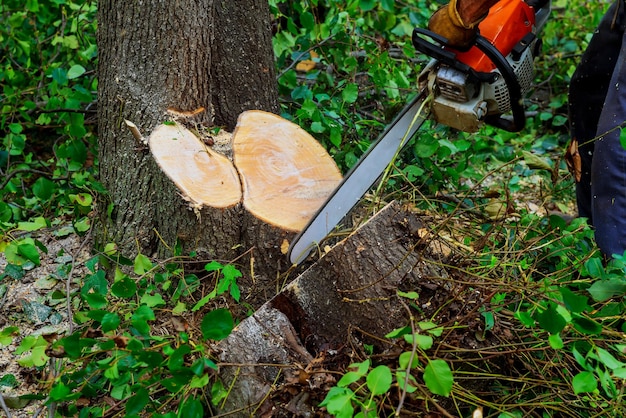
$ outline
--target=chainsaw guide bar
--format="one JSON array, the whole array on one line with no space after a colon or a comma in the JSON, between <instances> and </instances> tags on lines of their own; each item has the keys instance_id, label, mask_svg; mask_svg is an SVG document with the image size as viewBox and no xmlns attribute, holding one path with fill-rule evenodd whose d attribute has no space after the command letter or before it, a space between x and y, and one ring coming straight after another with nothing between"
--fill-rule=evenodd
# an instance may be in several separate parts
<instances>
[{"instance_id":1,"label":"chainsaw guide bar","mask_svg":"<svg viewBox=\"0 0 626 418\"><path fill-rule=\"evenodd\" d=\"M425 93L421 93L408 105L403 110L349 172L309 222L293 241L288 252L288 256L291 263L298 264L304 260L313 249L319 246L322 241L341 221L346 215L372 187L377 181L395 156L417 131L428 117L428 106L423 106L429 97Z\"/></svg>"}]
</instances>

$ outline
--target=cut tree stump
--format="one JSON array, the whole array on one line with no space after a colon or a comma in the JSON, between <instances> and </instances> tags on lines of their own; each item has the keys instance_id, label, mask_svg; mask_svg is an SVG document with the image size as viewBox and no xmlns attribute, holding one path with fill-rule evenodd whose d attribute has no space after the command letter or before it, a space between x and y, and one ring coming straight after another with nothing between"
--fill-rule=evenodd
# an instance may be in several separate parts
<instances>
[{"instance_id":1,"label":"cut tree stump","mask_svg":"<svg viewBox=\"0 0 626 418\"><path fill-rule=\"evenodd\" d=\"M183 250L196 251L200 245L207 252L209 257L228 260L233 258L233 248L239 248L238 255L247 254L241 261L245 268L242 284L252 305L258 306L277 293L276 279L291 266L285 256L290 241L304 226L343 178L334 161L317 141L297 125L271 113L251 110L241 114L229 145L234 161L217 152L180 123L170 122L157 127L148 138L149 148L159 167L175 187L187 207L193 211L197 219L179 227L186 232L176 237L183 240ZM214 235L223 238L215 241L202 234Z\"/></svg>"},{"instance_id":2,"label":"cut tree stump","mask_svg":"<svg viewBox=\"0 0 626 418\"><path fill-rule=\"evenodd\" d=\"M398 299L397 290L416 291L427 296L429 292L449 291L449 279L446 271L433 261L426 250L428 245L421 237L428 235L418 215L402 208L396 203L391 203L317 261L253 315L242 322L229 337L217 345L220 356L220 375L225 386L232 389L220 412L239 417L252 416L254 411L266 411L273 407L270 389L294 383L292 376L303 376L303 371L317 357L338 349L354 338L372 344L380 344L376 340L366 341L366 335L382 337L392 330L408 324L406 307ZM307 384L318 385L320 380L326 381L328 377L311 375Z\"/></svg>"}]
</instances>

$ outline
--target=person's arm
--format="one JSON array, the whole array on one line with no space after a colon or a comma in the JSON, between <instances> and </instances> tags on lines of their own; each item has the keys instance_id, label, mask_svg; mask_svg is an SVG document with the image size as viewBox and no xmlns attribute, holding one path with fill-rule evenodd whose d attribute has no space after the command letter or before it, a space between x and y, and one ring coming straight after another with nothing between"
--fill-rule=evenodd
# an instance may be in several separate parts
<instances>
[{"instance_id":1,"label":"person's arm","mask_svg":"<svg viewBox=\"0 0 626 418\"><path fill-rule=\"evenodd\" d=\"M466 49L471 45L476 35L478 24L486 17L490 7L500 0L451 0L450 3L442 7L433 14L429 22L428 29L447 38L450 46L461 49Z\"/></svg>"}]
</instances>

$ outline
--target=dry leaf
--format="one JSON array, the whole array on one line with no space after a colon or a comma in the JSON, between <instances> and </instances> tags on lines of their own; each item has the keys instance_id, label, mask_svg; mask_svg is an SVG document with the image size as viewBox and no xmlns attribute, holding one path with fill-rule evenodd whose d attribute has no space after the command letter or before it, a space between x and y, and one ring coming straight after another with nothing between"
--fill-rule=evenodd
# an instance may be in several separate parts
<instances>
[{"instance_id":1,"label":"dry leaf","mask_svg":"<svg viewBox=\"0 0 626 418\"><path fill-rule=\"evenodd\" d=\"M300 61L296 66L296 71L303 72L308 72L316 68L316 62L313 60L318 57L318 54L313 51L310 52L311 59L307 60Z\"/></svg>"},{"instance_id":2,"label":"dry leaf","mask_svg":"<svg viewBox=\"0 0 626 418\"><path fill-rule=\"evenodd\" d=\"M576 138L572 138L567 148L565 155L565 159L568 169L574 178L577 183L580 182L582 174L582 164L580 155L578 151L578 142Z\"/></svg>"}]
</instances>

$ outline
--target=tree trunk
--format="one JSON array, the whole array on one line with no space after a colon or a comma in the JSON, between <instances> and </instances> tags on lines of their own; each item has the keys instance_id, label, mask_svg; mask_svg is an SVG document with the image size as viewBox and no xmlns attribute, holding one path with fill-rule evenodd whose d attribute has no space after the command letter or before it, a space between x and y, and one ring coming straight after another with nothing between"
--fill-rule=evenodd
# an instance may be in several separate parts
<instances>
[{"instance_id":1,"label":"tree trunk","mask_svg":"<svg viewBox=\"0 0 626 418\"><path fill-rule=\"evenodd\" d=\"M398 291L416 291L420 297L415 302L429 315L435 315L426 308L434 294L440 293L453 300L455 287L446 271L436 259L437 249L418 215L393 203L388 205L347 238L339 243L251 316L240 323L227 339L216 346L221 361L220 374L225 386L230 388L229 397L224 403L220 412L235 417L252 416L254 411L272 410L278 407L269 390L294 386L295 382L314 388L325 385L332 386L332 379L320 370L313 372L317 359L329 356L354 342L381 345L381 338L387 333L408 324L407 303L399 302Z\"/></svg>"},{"instance_id":2,"label":"tree trunk","mask_svg":"<svg viewBox=\"0 0 626 418\"><path fill-rule=\"evenodd\" d=\"M281 289L276 279L291 266L285 255L290 241L305 225L341 180L342 176L333 159L313 137L297 125L269 112L253 110L241 113L233 137L222 131L220 142L225 142L233 147L216 146L218 139L190 131L181 124L171 121L156 128L147 140L136 134L142 142L147 142L151 153L161 170L170 180L177 190L175 195L195 213L198 225L221 225L227 217L229 229L234 223L232 219L239 219L242 236L228 235L229 230L195 238L194 248L214 245L228 249L236 246L246 251L242 261L251 268L240 283L244 288L247 302L258 307ZM228 153L230 159L216 151L217 147ZM221 237L222 242L206 241L215 236Z\"/></svg>"},{"instance_id":3,"label":"tree trunk","mask_svg":"<svg viewBox=\"0 0 626 418\"><path fill-rule=\"evenodd\" d=\"M188 122L204 126L222 126L229 130L235 126L239 113L248 109L278 110L268 3L264 0L242 0L231 2L213 0L166 2L154 1L121 3L108 0L99 2L98 19L99 68L98 107L100 166L101 180L109 192L108 201L101 204L104 227L99 243L115 241L124 255L137 253L165 255L179 240L188 251L204 246L211 257L228 257L239 242L243 233L237 207L218 213L214 222L200 222L200 218L181 201L173 184L161 174L151 155L141 148L124 124L124 119L134 122L145 135L166 119L168 109L179 115L189 116Z\"/></svg>"}]
</instances>

